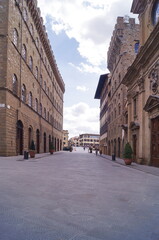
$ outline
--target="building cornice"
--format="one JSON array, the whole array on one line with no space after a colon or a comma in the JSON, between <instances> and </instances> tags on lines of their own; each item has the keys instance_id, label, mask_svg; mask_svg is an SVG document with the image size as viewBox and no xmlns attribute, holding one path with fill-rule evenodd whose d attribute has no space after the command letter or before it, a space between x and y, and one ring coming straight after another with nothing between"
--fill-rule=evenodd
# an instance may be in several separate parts
<instances>
[{"instance_id":1,"label":"building cornice","mask_svg":"<svg viewBox=\"0 0 159 240\"><path fill-rule=\"evenodd\" d=\"M51 66L52 69L56 79L64 94L65 90L65 85L63 81L62 77L58 69L57 65L52 48L51 47L50 41L49 41L45 26L43 24L43 19L41 16L40 10L37 6L37 0L27 0L27 2L28 8L30 12L36 26L39 36L44 48Z\"/></svg>"},{"instance_id":2,"label":"building cornice","mask_svg":"<svg viewBox=\"0 0 159 240\"><path fill-rule=\"evenodd\" d=\"M132 13L137 14L142 14L140 13L144 12L147 2L147 0L134 0L132 4L131 11Z\"/></svg>"}]
</instances>

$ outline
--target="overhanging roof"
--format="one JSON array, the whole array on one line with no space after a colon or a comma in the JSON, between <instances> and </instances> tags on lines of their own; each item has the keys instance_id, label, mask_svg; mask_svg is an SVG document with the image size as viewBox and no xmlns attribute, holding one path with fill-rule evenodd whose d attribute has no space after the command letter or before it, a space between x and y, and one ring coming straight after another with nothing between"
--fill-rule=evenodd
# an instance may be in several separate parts
<instances>
[{"instance_id":1,"label":"overhanging roof","mask_svg":"<svg viewBox=\"0 0 159 240\"><path fill-rule=\"evenodd\" d=\"M147 1L146 0L133 0L132 7L131 8L131 12L135 14L140 14L144 11L145 5L146 7Z\"/></svg>"},{"instance_id":2,"label":"overhanging roof","mask_svg":"<svg viewBox=\"0 0 159 240\"><path fill-rule=\"evenodd\" d=\"M101 93L104 86L104 85L108 79L108 74L103 74L102 76L101 74L99 80L98 85L96 90L95 97L93 98L97 99L100 99Z\"/></svg>"}]
</instances>

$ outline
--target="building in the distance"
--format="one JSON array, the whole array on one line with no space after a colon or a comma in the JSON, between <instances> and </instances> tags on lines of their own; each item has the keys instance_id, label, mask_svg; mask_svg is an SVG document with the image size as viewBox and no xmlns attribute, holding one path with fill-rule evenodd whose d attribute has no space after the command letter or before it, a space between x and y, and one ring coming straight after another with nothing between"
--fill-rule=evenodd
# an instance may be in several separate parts
<instances>
[{"instance_id":1,"label":"building in the distance","mask_svg":"<svg viewBox=\"0 0 159 240\"><path fill-rule=\"evenodd\" d=\"M80 146L79 141L79 136L76 136L69 139L69 145L72 146L78 146L76 147Z\"/></svg>"},{"instance_id":2,"label":"building in the distance","mask_svg":"<svg viewBox=\"0 0 159 240\"><path fill-rule=\"evenodd\" d=\"M110 83L111 79L109 78L109 74L103 74L102 76L101 74L99 81L95 95L95 99L100 99L100 149L101 149L103 154L108 154L108 143L107 139L108 135L108 121L109 123L108 114L108 109L110 98L110 93L109 95L110 87Z\"/></svg>"},{"instance_id":3,"label":"building in the distance","mask_svg":"<svg viewBox=\"0 0 159 240\"><path fill-rule=\"evenodd\" d=\"M63 130L63 147L68 147L68 144L69 134L68 130Z\"/></svg>"},{"instance_id":4,"label":"building in the distance","mask_svg":"<svg viewBox=\"0 0 159 240\"><path fill-rule=\"evenodd\" d=\"M53 140L56 152L62 149L63 135L63 95L65 91L65 86L57 66L43 22L43 20L40 14L40 10L37 6L37 0L6 0L1 2L0 7L0 49L1 53L0 62L0 156L8 156L21 154L25 151L28 151L31 141L34 140L36 147L36 153L49 152L49 142Z\"/></svg>"},{"instance_id":5,"label":"building in the distance","mask_svg":"<svg viewBox=\"0 0 159 240\"><path fill-rule=\"evenodd\" d=\"M100 148L99 147L99 139L100 135L98 134L90 134L86 133L84 134L80 134L79 136L79 140L80 146L90 147L89 146Z\"/></svg>"}]
</instances>

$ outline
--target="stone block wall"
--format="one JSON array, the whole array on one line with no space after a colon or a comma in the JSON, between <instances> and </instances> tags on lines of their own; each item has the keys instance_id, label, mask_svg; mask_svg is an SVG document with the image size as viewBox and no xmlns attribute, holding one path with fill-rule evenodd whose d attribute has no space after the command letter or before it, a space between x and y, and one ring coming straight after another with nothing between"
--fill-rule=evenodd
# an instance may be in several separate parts
<instances>
[{"instance_id":1,"label":"stone block wall","mask_svg":"<svg viewBox=\"0 0 159 240\"><path fill-rule=\"evenodd\" d=\"M17 133L17 122L21 121L23 125L23 134L22 145L23 151L28 150L29 136L29 127L31 130L31 138L36 142L36 131L39 130L40 134L40 152L44 152L44 134L46 134L46 147L45 151L49 152L49 135L52 139L56 139L56 150L60 150L61 145L57 143L57 142L62 143L63 111L63 96L65 89L64 83L59 72L54 58L40 13L35 1L19 1L15 0L5 1L1 0L0 3L0 17L4 17L3 21L0 21L0 27L3 36L0 35L0 48L2 50L0 61L0 104L3 103L4 107L0 107L0 122L2 122L4 126L0 125L0 136L4 136L4 141L0 143L0 156L9 156L19 154L18 150ZM26 102L22 101L22 87L24 83L26 90ZM15 75L17 79L17 91L13 92L13 76ZM18 45L14 43L13 33L16 28L18 35ZM26 59L24 59L23 52L23 45L26 45ZM32 106L29 106L29 95L31 91L32 97ZM30 57L32 57L33 63L32 70L30 67ZM36 106L35 102L36 98L38 102L38 110L35 108ZM42 104L42 116L40 113L40 104ZM46 117L44 113L44 108L46 111Z\"/></svg>"}]
</instances>

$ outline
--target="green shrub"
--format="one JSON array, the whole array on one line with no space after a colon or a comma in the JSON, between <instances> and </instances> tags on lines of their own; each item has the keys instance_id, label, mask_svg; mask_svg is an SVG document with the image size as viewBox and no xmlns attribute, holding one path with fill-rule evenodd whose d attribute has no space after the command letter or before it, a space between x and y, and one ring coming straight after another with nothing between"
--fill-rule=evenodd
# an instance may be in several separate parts
<instances>
[{"instance_id":1,"label":"green shrub","mask_svg":"<svg viewBox=\"0 0 159 240\"><path fill-rule=\"evenodd\" d=\"M54 146L52 140L49 144L49 150L54 150Z\"/></svg>"},{"instance_id":2,"label":"green shrub","mask_svg":"<svg viewBox=\"0 0 159 240\"><path fill-rule=\"evenodd\" d=\"M126 157L128 159L132 159L133 150L132 149L130 144L128 143L126 143L124 150L123 156L126 160Z\"/></svg>"}]
</instances>

